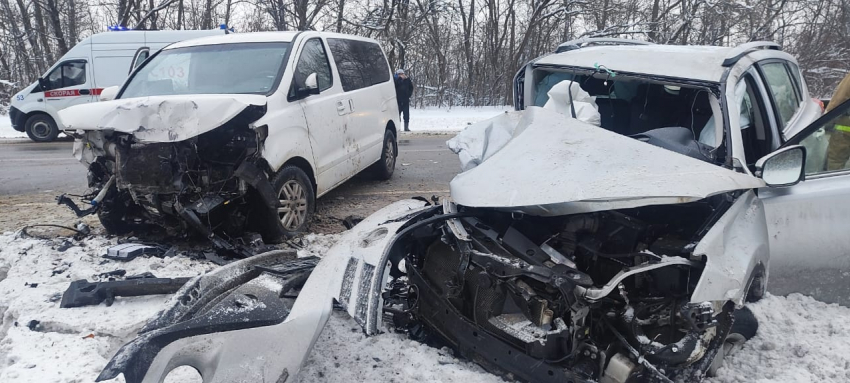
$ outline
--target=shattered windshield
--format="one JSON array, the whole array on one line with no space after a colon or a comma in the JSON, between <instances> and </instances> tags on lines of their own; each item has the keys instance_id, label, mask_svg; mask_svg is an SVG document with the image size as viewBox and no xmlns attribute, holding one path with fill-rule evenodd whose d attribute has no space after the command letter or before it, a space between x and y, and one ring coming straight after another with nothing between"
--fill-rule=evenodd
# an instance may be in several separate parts
<instances>
[{"instance_id":1,"label":"shattered windshield","mask_svg":"<svg viewBox=\"0 0 850 383\"><path fill-rule=\"evenodd\" d=\"M197 46L165 50L155 56L135 73L120 98L190 94L267 94L272 90L285 66L284 62L290 44L283 42L252 43Z\"/></svg>"},{"instance_id":2,"label":"shattered windshield","mask_svg":"<svg viewBox=\"0 0 850 383\"><path fill-rule=\"evenodd\" d=\"M721 140L716 140L716 122L711 104L714 97L707 88L689 87L632 77L579 74L565 71L552 71L539 69L534 71L534 91L532 100L534 105L566 114L576 113L578 119L609 131L636 139L708 162L715 162L713 150Z\"/></svg>"}]
</instances>

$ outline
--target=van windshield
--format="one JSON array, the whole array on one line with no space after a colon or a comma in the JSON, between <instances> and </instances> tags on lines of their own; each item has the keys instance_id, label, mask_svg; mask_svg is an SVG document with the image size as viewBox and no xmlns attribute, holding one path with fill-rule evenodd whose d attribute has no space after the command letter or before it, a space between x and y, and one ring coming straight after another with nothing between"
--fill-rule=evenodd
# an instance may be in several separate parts
<instances>
[{"instance_id":1,"label":"van windshield","mask_svg":"<svg viewBox=\"0 0 850 383\"><path fill-rule=\"evenodd\" d=\"M267 94L272 91L285 65L285 58L291 43L281 42L270 43L249 43L197 46L164 50L154 57L136 72L121 95L122 98L168 95L199 94Z\"/></svg>"}]
</instances>

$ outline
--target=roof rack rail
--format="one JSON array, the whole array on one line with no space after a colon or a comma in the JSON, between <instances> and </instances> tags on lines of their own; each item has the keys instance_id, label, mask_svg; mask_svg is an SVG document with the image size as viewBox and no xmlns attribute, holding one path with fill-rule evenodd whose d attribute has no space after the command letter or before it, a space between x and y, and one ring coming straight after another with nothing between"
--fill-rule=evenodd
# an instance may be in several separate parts
<instances>
[{"instance_id":1,"label":"roof rack rail","mask_svg":"<svg viewBox=\"0 0 850 383\"><path fill-rule=\"evenodd\" d=\"M573 50L578 49L586 45L603 44L626 45L654 45L654 43L638 40L618 38L581 38L562 43L556 49L555 53L560 53Z\"/></svg>"},{"instance_id":2,"label":"roof rack rail","mask_svg":"<svg viewBox=\"0 0 850 383\"><path fill-rule=\"evenodd\" d=\"M781 50L781 46L775 42L767 41L754 41L752 42L744 43L732 49L729 54L725 59L722 64L723 67L728 67L732 66L745 56L754 51L762 49L773 50Z\"/></svg>"}]
</instances>

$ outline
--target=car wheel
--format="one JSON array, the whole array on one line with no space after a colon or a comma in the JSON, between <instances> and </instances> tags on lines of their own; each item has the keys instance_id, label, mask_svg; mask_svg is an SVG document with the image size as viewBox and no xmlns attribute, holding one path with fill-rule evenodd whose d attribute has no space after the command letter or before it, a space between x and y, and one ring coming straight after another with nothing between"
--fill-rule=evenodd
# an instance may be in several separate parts
<instances>
[{"instance_id":1,"label":"car wheel","mask_svg":"<svg viewBox=\"0 0 850 383\"><path fill-rule=\"evenodd\" d=\"M267 223L261 233L266 243L278 243L289 237L304 233L308 227L309 222L315 209L315 194L311 181L305 172L297 166L287 165L280 169L272 180L272 187L278 197L279 205L273 213L269 215Z\"/></svg>"},{"instance_id":2,"label":"car wheel","mask_svg":"<svg viewBox=\"0 0 850 383\"><path fill-rule=\"evenodd\" d=\"M396 138L392 131L386 129L380 160L373 165L373 171L378 179L387 180L391 178L394 172L398 151Z\"/></svg>"},{"instance_id":3,"label":"car wheel","mask_svg":"<svg viewBox=\"0 0 850 383\"><path fill-rule=\"evenodd\" d=\"M713 361L707 372L709 376L717 376L717 372L723 365L724 358L732 355L743 347L744 343L754 337L758 330L759 324L757 319L749 308L744 307L733 312L734 322L730 331L726 338L724 343L716 355Z\"/></svg>"},{"instance_id":4,"label":"car wheel","mask_svg":"<svg viewBox=\"0 0 850 383\"><path fill-rule=\"evenodd\" d=\"M38 142L50 142L55 140L59 133L58 127L53 119L49 116L45 114L35 114L27 119L25 125L25 131L31 140Z\"/></svg>"}]
</instances>

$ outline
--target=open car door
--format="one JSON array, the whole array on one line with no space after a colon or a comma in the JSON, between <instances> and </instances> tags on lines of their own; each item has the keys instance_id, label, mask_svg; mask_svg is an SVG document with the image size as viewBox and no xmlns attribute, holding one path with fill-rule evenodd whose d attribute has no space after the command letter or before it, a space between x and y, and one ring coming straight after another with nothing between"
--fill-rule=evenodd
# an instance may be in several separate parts
<instances>
[{"instance_id":1,"label":"open car door","mask_svg":"<svg viewBox=\"0 0 850 383\"><path fill-rule=\"evenodd\" d=\"M759 189L759 196L764 202L767 219L771 254L769 291L775 294L803 293L825 302L850 305L850 163L850 100L823 116L788 141L782 146L801 145L806 148L804 180L793 186L781 188L772 187Z\"/></svg>"}]
</instances>

